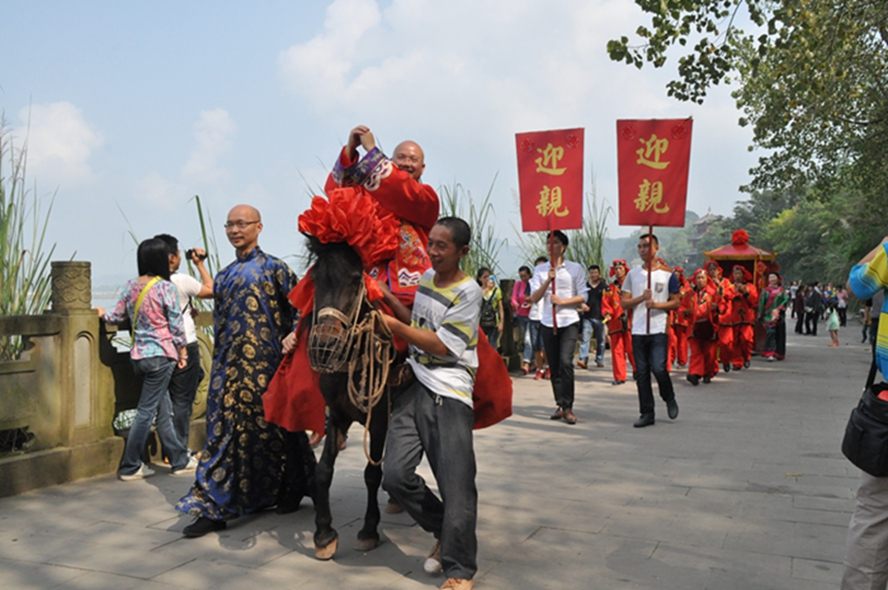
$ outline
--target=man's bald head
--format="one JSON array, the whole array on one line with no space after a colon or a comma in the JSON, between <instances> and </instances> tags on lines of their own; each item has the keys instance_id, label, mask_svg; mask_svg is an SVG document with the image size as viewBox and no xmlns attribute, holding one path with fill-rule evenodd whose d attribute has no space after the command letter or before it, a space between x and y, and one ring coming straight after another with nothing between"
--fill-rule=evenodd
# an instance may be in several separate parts
<instances>
[{"instance_id":1,"label":"man's bald head","mask_svg":"<svg viewBox=\"0 0 888 590\"><path fill-rule=\"evenodd\" d=\"M234 206L229 213L229 219L234 214L240 217L248 220L261 222L261 214L255 207L244 204Z\"/></svg>"},{"instance_id":2,"label":"man's bald head","mask_svg":"<svg viewBox=\"0 0 888 590\"><path fill-rule=\"evenodd\" d=\"M258 243L258 237L263 227L259 211L254 207L244 204L233 207L229 212L225 226L227 236L230 242L236 249L239 255L243 255L251 251Z\"/></svg>"},{"instance_id":3,"label":"man's bald head","mask_svg":"<svg viewBox=\"0 0 888 590\"><path fill-rule=\"evenodd\" d=\"M393 160L397 167L406 172L417 181L419 181L425 168L424 153L421 147L414 141L407 140L400 143L396 146L393 156Z\"/></svg>"}]
</instances>

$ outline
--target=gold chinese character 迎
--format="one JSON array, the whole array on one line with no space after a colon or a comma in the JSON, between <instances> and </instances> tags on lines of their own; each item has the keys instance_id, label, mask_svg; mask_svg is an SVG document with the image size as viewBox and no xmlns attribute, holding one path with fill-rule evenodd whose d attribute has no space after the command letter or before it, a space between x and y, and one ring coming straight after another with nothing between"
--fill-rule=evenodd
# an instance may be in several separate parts
<instances>
[{"instance_id":1,"label":"gold chinese character \u8fce","mask_svg":"<svg viewBox=\"0 0 888 590\"><path fill-rule=\"evenodd\" d=\"M635 206L639 211L644 212L653 209L655 213L661 214L669 212L669 205L662 203L663 197L663 185L661 181L657 181L650 183L646 178L639 186L639 192L638 196L634 201Z\"/></svg>"},{"instance_id":2,"label":"gold chinese character \u8fce","mask_svg":"<svg viewBox=\"0 0 888 590\"><path fill-rule=\"evenodd\" d=\"M551 189L545 184L540 192L540 201L536 208L539 214L544 217L553 214L558 217L563 217L569 214L568 209L562 205L562 192L560 187L556 186Z\"/></svg>"},{"instance_id":3,"label":"gold chinese character \u8fce","mask_svg":"<svg viewBox=\"0 0 888 590\"><path fill-rule=\"evenodd\" d=\"M536 148L538 152L544 155L535 159L537 166L536 172L541 172L552 175L559 176L565 172L567 168L558 168L558 162L563 158L564 152L564 147L554 147L550 142L545 149Z\"/></svg>"},{"instance_id":4,"label":"gold chinese character \u8fce","mask_svg":"<svg viewBox=\"0 0 888 590\"><path fill-rule=\"evenodd\" d=\"M639 156L636 163L646 165L652 168L660 170L665 169L669 164L669 162L661 162L660 158L667 150L670 142L664 138L659 138L653 133L649 140L645 140L639 137L639 141L646 146L635 151Z\"/></svg>"}]
</instances>

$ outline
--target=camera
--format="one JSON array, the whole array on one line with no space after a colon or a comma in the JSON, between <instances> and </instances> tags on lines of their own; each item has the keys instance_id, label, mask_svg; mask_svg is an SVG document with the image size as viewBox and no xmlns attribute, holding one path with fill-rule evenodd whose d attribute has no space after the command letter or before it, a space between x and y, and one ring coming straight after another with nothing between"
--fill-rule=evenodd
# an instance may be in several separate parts
<instances>
[{"instance_id":1,"label":"camera","mask_svg":"<svg viewBox=\"0 0 888 590\"><path fill-rule=\"evenodd\" d=\"M207 257L206 253L197 255L196 254L194 249L187 249L185 253L186 260L192 260L196 258L200 260L205 260Z\"/></svg>"}]
</instances>

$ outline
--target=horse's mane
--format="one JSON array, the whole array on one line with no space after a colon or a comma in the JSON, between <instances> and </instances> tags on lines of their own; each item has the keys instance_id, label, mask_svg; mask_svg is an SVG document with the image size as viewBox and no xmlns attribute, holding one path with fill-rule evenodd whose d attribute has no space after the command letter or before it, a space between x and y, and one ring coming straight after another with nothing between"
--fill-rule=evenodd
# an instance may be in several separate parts
<instances>
[{"instance_id":1,"label":"horse's mane","mask_svg":"<svg viewBox=\"0 0 888 590\"><path fill-rule=\"evenodd\" d=\"M363 269L360 258L351 246L347 242L324 243L314 236L306 235L310 262L313 264L312 279L319 290L327 291L341 289L356 279L360 277Z\"/></svg>"}]
</instances>

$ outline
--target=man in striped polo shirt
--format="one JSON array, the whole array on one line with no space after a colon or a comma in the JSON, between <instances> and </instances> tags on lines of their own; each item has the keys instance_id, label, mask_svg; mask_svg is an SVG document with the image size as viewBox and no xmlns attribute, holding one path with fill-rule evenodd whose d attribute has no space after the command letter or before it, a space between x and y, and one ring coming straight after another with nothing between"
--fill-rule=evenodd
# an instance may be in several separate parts
<instances>
[{"instance_id":1,"label":"man in striped polo shirt","mask_svg":"<svg viewBox=\"0 0 888 590\"><path fill-rule=\"evenodd\" d=\"M386 443L384 487L426 531L433 533L437 540L423 567L432 574L442 570L448 578L441 589L470 590L477 570L476 553L477 490L475 483L476 468L472 433L474 418L472 394L478 362L476 349L482 293L479 285L460 269L460 260L468 253L471 231L465 220L453 217L438 219L430 233L428 250L432 267L422 275L414 303L409 326L393 317L385 317L390 329L410 344L409 362L417 380L393 402L392 415ZM427 456L444 502L439 499L416 472L424 452Z\"/></svg>"}]
</instances>

